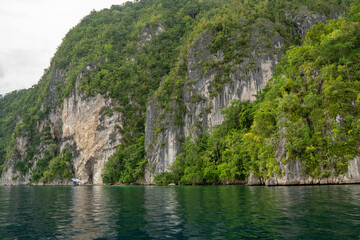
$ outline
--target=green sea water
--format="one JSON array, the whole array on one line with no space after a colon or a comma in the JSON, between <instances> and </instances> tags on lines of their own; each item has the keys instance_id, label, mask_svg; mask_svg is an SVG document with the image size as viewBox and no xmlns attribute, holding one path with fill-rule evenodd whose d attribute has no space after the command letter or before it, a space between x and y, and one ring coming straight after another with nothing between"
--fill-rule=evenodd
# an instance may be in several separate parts
<instances>
[{"instance_id":1,"label":"green sea water","mask_svg":"<svg viewBox=\"0 0 360 240\"><path fill-rule=\"evenodd\" d=\"M334 186L321 186L256 187L242 186L174 186L164 187L152 186L148 187L138 186L104 186L44 187L38 186L0 187L0 239L360 239L360 185L342 185Z\"/></svg>"}]
</instances>

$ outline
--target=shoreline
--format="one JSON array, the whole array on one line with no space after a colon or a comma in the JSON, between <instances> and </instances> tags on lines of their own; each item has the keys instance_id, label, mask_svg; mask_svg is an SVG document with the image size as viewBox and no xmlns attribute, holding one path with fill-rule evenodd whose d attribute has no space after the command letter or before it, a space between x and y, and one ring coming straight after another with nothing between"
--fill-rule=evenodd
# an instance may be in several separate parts
<instances>
[{"instance_id":1,"label":"shoreline","mask_svg":"<svg viewBox=\"0 0 360 240\"><path fill-rule=\"evenodd\" d=\"M253 184L245 183L223 184L206 184L188 185L168 184L168 185L146 184L136 184L138 183L122 184L118 183L114 184L73 184L69 183L63 184L16 184L2 185L1 183L0 187L31 186L45 186L43 187L50 186L145 186L143 187L150 186L168 187L175 186L228 186L255 186L272 187L295 186L308 186L331 185L353 185L360 184L360 180L358 181L354 181L330 182L318 181L311 183L295 183L273 184Z\"/></svg>"}]
</instances>

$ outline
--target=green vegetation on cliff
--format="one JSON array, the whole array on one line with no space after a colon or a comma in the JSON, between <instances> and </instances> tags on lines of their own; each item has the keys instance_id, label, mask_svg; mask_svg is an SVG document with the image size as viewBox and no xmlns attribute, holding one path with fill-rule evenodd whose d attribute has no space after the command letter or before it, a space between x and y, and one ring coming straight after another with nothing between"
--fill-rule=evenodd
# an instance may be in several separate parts
<instances>
[{"instance_id":1,"label":"green vegetation on cliff","mask_svg":"<svg viewBox=\"0 0 360 240\"><path fill-rule=\"evenodd\" d=\"M26 140L24 139L26 143L27 154L21 163L18 163L19 172L26 173L34 156L37 152L36 148L40 141L52 143L54 142L48 138L46 134L37 132L36 127L39 121L46 117L47 109L41 110L41 105L49 84L49 79L47 75L44 75L42 79L35 85L31 88L12 92L0 98L0 172L2 171L6 160L13 157L21 157L19 152L14 148L15 142L18 137L26 136Z\"/></svg>"},{"instance_id":2,"label":"green vegetation on cliff","mask_svg":"<svg viewBox=\"0 0 360 240\"><path fill-rule=\"evenodd\" d=\"M357 4L345 17L331 21L327 24L318 23L307 34L301 46L291 48L279 64L273 77L264 90L256 96L257 100L249 104L235 101L223 111L226 122L211 133L206 133L198 139L187 139L183 147L182 153L178 156L170 172L157 175L154 180L160 184L167 184L171 182L185 184L234 183L244 180L252 172L266 179L275 174L279 176L283 174L279 165L279 160L285 165L288 161L299 159L305 167L304 171L309 175L316 178L341 174L347 172L347 162L359 154L360 124L359 112L360 104L360 9Z\"/></svg>"},{"instance_id":3,"label":"green vegetation on cliff","mask_svg":"<svg viewBox=\"0 0 360 240\"><path fill-rule=\"evenodd\" d=\"M155 176L155 182L159 184L179 183L180 184L204 184L221 183L225 184L232 183L238 183L245 179L248 174L248 166L250 162L250 157L247 151L246 146L243 142L244 135L248 133L253 122L254 108L255 103L237 101L233 101L231 105L222 111L226 120L224 124L219 126L211 133L205 132L200 138L187 138L182 147L182 152L177 158L174 165L171 168L171 172L166 172Z\"/></svg>"},{"instance_id":4,"label":"green vegetation on cliff","mask_svg":"<svg viewBox=\"0 0 360 240\"><path fill-rule=\"evenodd\" d=\"M252 164L251 170L264 177L268 177L273 174L274 168L271 163L277 164L274 158L279 147L278 142L285 140L286 154L277 157L284 163L292 159L300 159L304 165L306 173L314 177L327 177L333 174L337 175L346 172L348 160L352 159L359 154L360 124L359 112L360 80L360 26L359 9L357 5L346 17L332 21L327 24L319 24L313 27L306 36L301 47L292 48L282 60L272 80L267 87L263 102L258 105L258 109L254 117L254 123L250 132L245 139Z\"/></svg>"}]
</instances>

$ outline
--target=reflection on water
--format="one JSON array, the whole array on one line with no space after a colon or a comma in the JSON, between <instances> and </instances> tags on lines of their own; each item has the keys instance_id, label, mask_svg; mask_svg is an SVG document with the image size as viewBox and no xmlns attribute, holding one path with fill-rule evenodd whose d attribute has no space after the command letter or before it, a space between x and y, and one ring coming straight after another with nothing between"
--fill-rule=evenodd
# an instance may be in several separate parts
<instances>
[{"instance_id":1,"label":"reflection on water","mask_svg":"<svg viewBox=\"0 0 360 240\"><path fill-rule=\"evenodd\" d=\"M0 239L146 239L234 239L249 238L272 239L358 239L360 235L360 185L345 185L347 186L265 187L230 186L155 187L127 186L23 187L0 187Z\"/></svg>"},{"instance_id":2,"label":"reflection on water","mask_svg":"<svg viewBox=\"0 0 360 240\"><path fill-rule=\"evenodd\" d=\"M175 187L169 188L164 192L164 188L154 187L146 187L144 196L145 202L144 207L146 211L144 218L146 222L146 226L142 228L151 238L161 239L168 238L172 236L178 236L181 232L181 218L177 214L178 207L177 198L177 193Z\"/></svg>"},{"instance_id":3,"label":"reflection on water","mask_svg":"<svg viewBox=\"0 0 360 240\"><path fill-rule=\"evenodd\" d=\"M71 206L69 210L70 216L69 221L64 224L59 226L57 230L58 233L64 232L64 238L67 239L71 238L82 239L92 239L104 236L108 230L108 226L99 227L103 222L104 224L106 218L106 214L104 194L103 188L98 186L94 186L93 188L79 187L73 187L70 192L72 197ZM67 229L71 229L70 231L66 231Z\"/></svg>"}]
</instances>

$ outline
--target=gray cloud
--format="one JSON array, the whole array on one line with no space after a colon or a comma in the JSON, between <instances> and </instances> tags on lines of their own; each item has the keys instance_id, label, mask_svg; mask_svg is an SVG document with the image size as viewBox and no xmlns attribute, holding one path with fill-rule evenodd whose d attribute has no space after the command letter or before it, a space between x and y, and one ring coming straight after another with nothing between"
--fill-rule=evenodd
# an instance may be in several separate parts
<instances>
[{"instance_id":1,"label":"gray cloud","mask_svg":"<svg viewBox=\"0 0 360 240\"><path fill-rule=\"evenodd\" d=\"M48 58L44 52L38 49L13 49L6 51L0 52L0 94L4 94L4 93L18 89L24 88L28 88L35 84L40 78L42 74L45 67L41 68L41 66L48 66L49 63ZM5 76L1 77L1 72Z\"/></svg>"},{"instance_id":2,"label":"gray cloud","mask_svg":"<svg viewBox=\"0 0 360 240\"><path fill-rule=\"evenodd\" d=\"M0 78L4 78L5 77L5 73L3 69L2 65L0 65Z\"/></svg>"}]
</instances>

